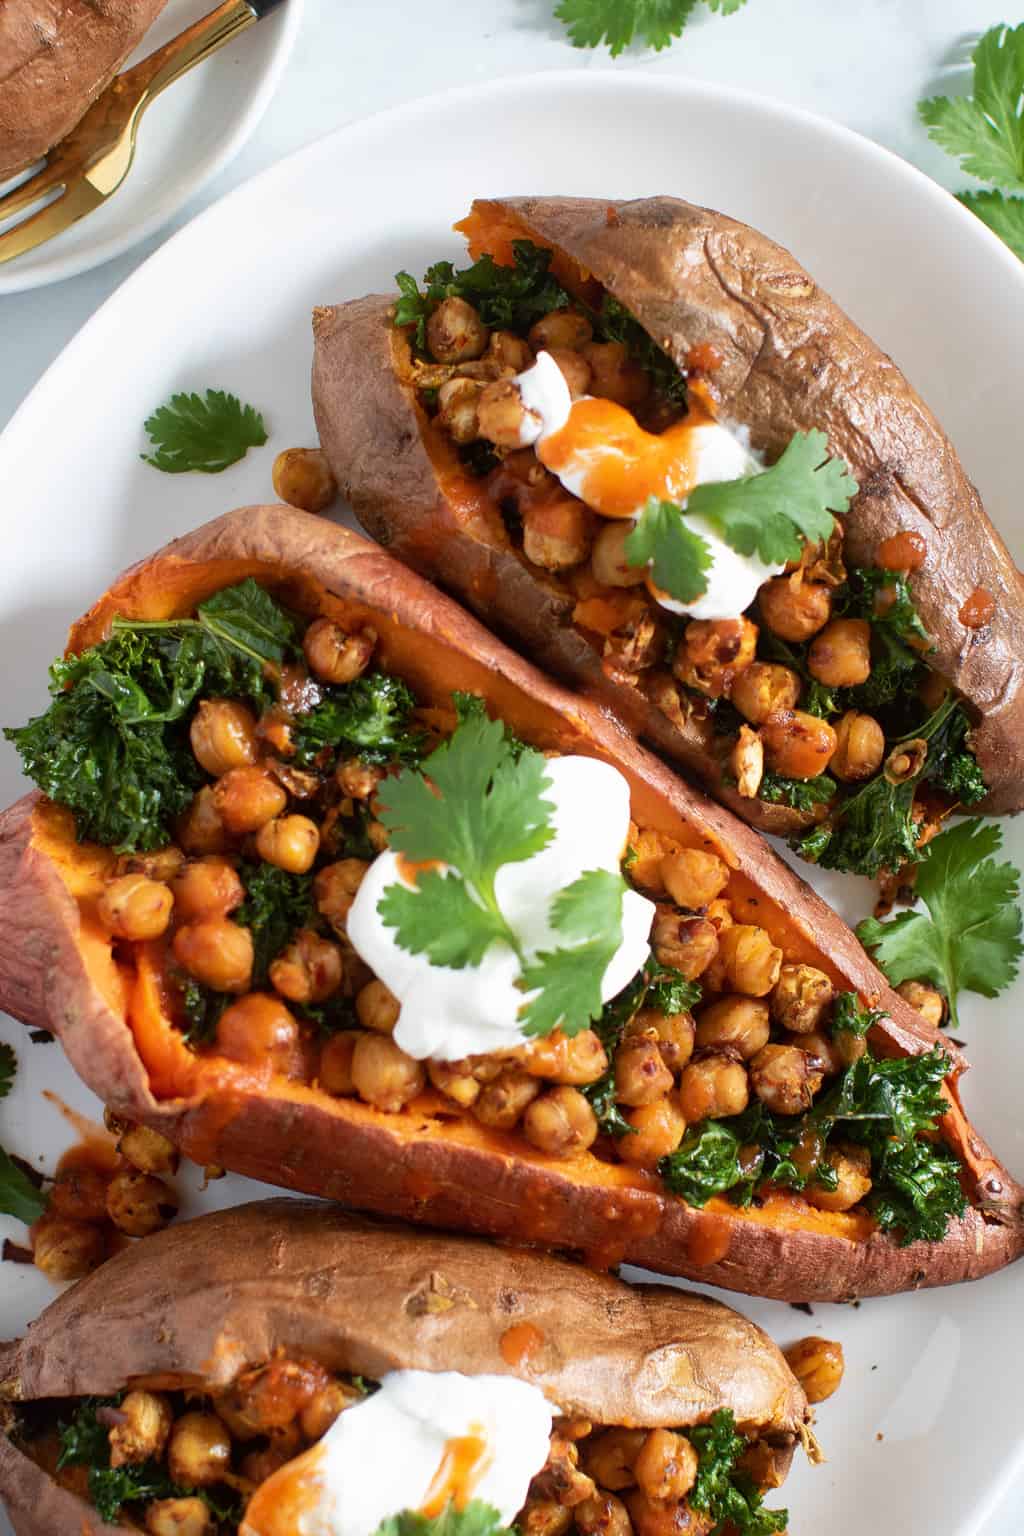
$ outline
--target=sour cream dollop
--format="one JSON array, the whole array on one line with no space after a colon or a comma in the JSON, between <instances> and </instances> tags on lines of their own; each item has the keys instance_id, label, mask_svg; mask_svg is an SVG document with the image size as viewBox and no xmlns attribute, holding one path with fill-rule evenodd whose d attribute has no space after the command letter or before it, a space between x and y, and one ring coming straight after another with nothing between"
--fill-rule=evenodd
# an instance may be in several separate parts
<instances>
[{"instance_id":1,"label":"sour cream dollop","mask_svg":"<svg viewBox=\"0 0 1024 1536\"><path fill-rule=\"evenodd\" d=\"M397 997L402 1007L394 1032L395 1043L416 1059L450 1060L511 1049L525 1042L518 1015L528 996L515 984L522 973L517 955L504 943L493 943L478 966L461 969L432 965L427 957L400 949L393 929L385 927L377 909L386 887L399 883L415 888L398 855L388 850L378 856L365 875L348 917L348 934L358 954ZM595 759L569 755L547 761L545 799L554 806L551 822L554 835L545 849L526 860L499 869L494 890L502 912L515 931L528 959L567 943L549 923L553 898L589 870L618 871L627 840L630 816L629 785L618 769ZM602 979L601 994L604 1002L620 992L645 964L655 906L631 889L622 898L622 940Z\"/></svg>"},{"instance_id":2,"label":"sour cream dollop","mask_svg":"<svg viewBox=\"0 0 1024 1536\"><path fill-rule=\"evenodd\" d=\"M760 586L785 567L762 562L756 555L745 556L732 549L704 517L686 514L687 492L698 485L735 479L761 472L765 466L749 446L749 432L697 414L657 438L644 432L625 408L589 397L573 402L564 376L549 352L541 352L532 367L516 377L526 413L520 432L521 446L534 446L540 459L566 489L600 514L637 517L651 494L679 501L686 523L707 542L711 558L705 592L687 604L651 588L657 602L668 610L697 619L738 618L753 601ZM611 430L595 435L591 420L597 409ZM620 507L624 484L633 487L630 504ZM609 502L602 495L602 481L615 487Z\"/></svg>"},{"instance_id":3,"label":"sour cream dollop","mask_svg":"<svg viewBox=\"0 0 1024 1536\"><path fill-rule=\"evenodd\" d=\"M476 1498L496 1507L504 1524L510 1524L525 1502L530 1482L547 1461L553 1410L538 1388L515 1377L397 1369L384 1377L376 1394L345 1411L312 1449L284 1466L260 1486L250 1503L240 1536L372 1536L384 1520L407 1509L436 1515L450 1497L458 1504Z\"/></svg>"}]
</instances>

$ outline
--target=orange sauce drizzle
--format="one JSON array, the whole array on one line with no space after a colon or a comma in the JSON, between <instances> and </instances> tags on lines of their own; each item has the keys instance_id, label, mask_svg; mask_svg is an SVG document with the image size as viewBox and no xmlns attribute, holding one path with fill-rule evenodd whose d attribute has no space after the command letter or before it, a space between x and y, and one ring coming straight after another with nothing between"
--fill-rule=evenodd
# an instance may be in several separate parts
<instances>
[{"instance_id":1,"label":"orange sauce drizzle","mask_svg":"<svg viewBox=\"0 0 1024 1536\"><path fill-rule=\"evenodd\" d=\"M513 1325L504 1331L500 1340L500 1352L505 1363L513 1368L521 1368L529 1363L544 1343L544 1333L531 1322L525 1321Z\"/></svg>"},{"instance_id":2,"label":"orange sauce drizzle","mask_svg":"<svg viewBox=\"0 0 1024 1536\"><path fill-rule=\"evenodd\" d=\"M695 428L708 424L712 418L696 406L686 418L657 435L646 432L627 409L606 398L579 399L573 406L566 426L537 445L537 457L556 475L583 473L579 491L585 503L607 518L632 517L649 495L679 502L687 497L696 483Z\"/></svg>"},{"instance_id":3,"label":"orange sauce drizzle","mask_svg":"<svg viewBox=\"0 0 1024 1536\"><path fill-rule=\"evenodd\" d=\"M319 1464L323 1457L323 1445L314 1445L310 1450L286 1464L259 1485L251 1499L239 1531L239 1536L298 1536L300 1518L315 1511L320 1501L321 1482Z\"/></svg>"},{"instance_id":4,"label":"orange sauce drizzle","mask_svg":"<svg viewBox=\"0 0 1024 1536\"><path fill-rule=\"evenodd\" d=\"M480 1424L470 1426L468 1434L449 1439L419 1512L427 1518L437 1518L450 1501L458 1510L465 1507L493 1460L493 1454L485 1431Z\"/></svg>"}]
</instances>

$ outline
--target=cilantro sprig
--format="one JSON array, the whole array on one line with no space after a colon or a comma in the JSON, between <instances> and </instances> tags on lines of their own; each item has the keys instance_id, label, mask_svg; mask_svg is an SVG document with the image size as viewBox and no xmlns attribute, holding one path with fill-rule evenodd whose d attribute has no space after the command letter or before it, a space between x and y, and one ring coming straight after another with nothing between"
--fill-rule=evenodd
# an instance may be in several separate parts
<instances>
[{"instance_id":1,"label":"cilantro sprig","mask_svg":"<svg viewBox=\"0 0 1024 1536\"><path fill-rule=\"evenodd\" d=\"M606 43L613 58L617 57L637 38L641 38L651 47L659 51L667 47L681 34L700 0L562 0L554 12L565 24L571 41L575 47L596 47ZM707 0L708 9L723 15L735 14L746 0Z\"/></svg>"},{"instance_id":2,"label":"cilantro sprig","mask_svg":"<svg viewBox=\"0 0 1024 1536\"><path fill-rule=\"evenodd\" d=\"M635 526L624 543L628 564L639 567L649 565L655 585L680 603L691 603L707 590L707 574L713 562L709 544L685 519L679 505L651 496L642 510Z\"/></svg>"},{"instance_id":3,"label":"cilantro sprig","mask_svg":"<svg viewBox=\"0 0 1024 1536\"><path fill-rule=\"evenodd\" d=\"M191 471L220 473L244 457L249 448L264 446L268 436L262 415L250 405L243 405L235 395L221 390L208 389L203 397L196 393L178 393L146 419L144 427L156 452L141 455L145 462L166 473L176 474Z\"/></svg>"},{"instance_id":4,"label":"cilantro sprig","mask_svg":"<svg viewBox=\"0 0 1024 1536\"><path fill-rule=\"evenodd\" d=\"M479 1500L472 1500L460 1509L450 1501L440 1515L432 1518L411 1510L405 1510L383 1521L373 1536L515 1536L515 1530L504 1526L497 1509Z\"/></svg>"},{"instance_id":5,"label":"cilantro sprig","mask_svg":"<svg viewBox=\"0 0 1024 1536\"><path fill-rule=\"evenodd\" d=\"M1016 977L1023 952L1019 872L1011 863L994 861L1002 845L1002 829L975 818L964 821L940 834L928 845L918 871L916 892L927 911L907 911L889 920L868 919L860 923L856 932L894 985L909 979L932 981L948 998L952 1026L959 1027L957 1002L960 992L968 989L991 999L1004 990Z\"/></svg>"}]
</instances>

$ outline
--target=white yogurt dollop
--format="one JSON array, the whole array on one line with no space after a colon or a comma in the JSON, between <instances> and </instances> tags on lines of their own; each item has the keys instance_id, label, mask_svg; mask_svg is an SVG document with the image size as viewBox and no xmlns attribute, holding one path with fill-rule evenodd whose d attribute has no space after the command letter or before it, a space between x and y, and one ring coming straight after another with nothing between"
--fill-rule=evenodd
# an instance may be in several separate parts
<instances>
[{"instance_id":1,"label":"white yogurt dollop","mask_svg":"<svg viewBox=\"0 0 1024 1536\"><path fill-rule=\"evenodd\" d=\"M416 1059L448 1060L512 1049L525 1041L518 1014L530 995L515 985L522 971L517 956L507 944L493 943L478 966L458 969L431 964L427 957L400 949L393 929L385 927L377 909L386 887L405 881L398 856L389 850L379 855L367 871L348 917L348 934L357 952L400 1001L401 1009L394 1033L395 1043ZM628 835L630 812L628 781L611 765L578 755L548 760L544 798L555 806L551 821L554 836L545 849L524 861L503 866L496 875L495 892L501 911L514 930L528 959L567 943L549 923L552 899L589 870L618 871ZM622 941L605 972L600 991L605 1002L623 989L645 964L655 904L630 889L622 897Z\"/></svg>"}]
</instances>

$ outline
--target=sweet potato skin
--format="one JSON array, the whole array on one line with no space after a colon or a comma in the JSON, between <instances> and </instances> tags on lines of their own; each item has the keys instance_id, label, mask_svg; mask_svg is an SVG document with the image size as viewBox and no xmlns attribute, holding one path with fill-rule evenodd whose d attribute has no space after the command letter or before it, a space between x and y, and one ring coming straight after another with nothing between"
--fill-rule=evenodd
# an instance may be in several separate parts
<instances>
[{"instance_id":1,"label":"sweet potato skin","mask_svg":"<svg viewBox=\"0 0 1024 1536\"><path fill-rule=\"evenodd\" d=\"M167 0L8 0L0 9L0 181L31 164L71 131L111 80L165 5Z\"/></svg>"},{"instance_id":2,"label":"sweet potato skin","mask_svg":"<svg viewBox=\"0 0 1024 1536\"><path fill-rule=\"evenodd\" d=\"M703 1213L662 1192L656 1179L589 1156L560 1163L469 1122L410 1112L387 1116L353 1100L332 1100L301 1087L273 1092L243 1079L176 1089L177 1097L159 1096L125 1018L124 982L70 887L102 853L74 846L69 815L31 794L0 819L0 1004L30 1023L54 1029L82 1078L116 1110L162 1130L194 1158L366 1209L581 1252L604 1266L625 1259L658 1270L787 1300L838 1299L974 1278L1007 1263L1024 1249L1022 1192L968 1125L956 1119L955 1141L970 1167L975 1205L941 1244L900 1246L878 1232L848 1236L820 1215L796 1229L787 1206L743 1214L724 1202ZM300 512L269 507L241 509L187 536L125 574L71 632L76 650L102 637L114 613L154 618L187 611L219 587L251 574L274 584L290 574L289 595L301 604L342 598L380 633L381 660L429 696L457 686L474 689L537 744L606 757L630 778L638 815L670 832L681 816L747 883L761 924L785 921L789 947L892 1015L874 1036L877 1050L903 1054L929 1049L937 1038L889 988L840 919L744 825L676 778L606 715L551 683L418 577L357 536Z\"/></svg>"},{"instance_id":3,"label":"sweet potato skin","mask_svg":"<svg viewBox=\"0 0 1024 1536\"><path fill-rule=\"evenodd\" d=\"M832 452L845 458L862 487L844 520L850 562L871 563L877 545L892 533L912 529L925 540L925 563L911 579L913 595L936 648L930 661L959 689L979 719L973 742L990 793L982 809L997 814L1024 806L1020 761L1024 727L1024 584L941 427L892 361L864 335L782 246L727 216L671 198L657 197L627 202L564 198L517 198L477 204L484 225L497 219L561 253L620 300L681 368L694 353L718 359L709 376L725 416L750 427L753 445L777 456L794 432L817 427L827 432ZM377 298L315 312L314 400L321 438L340 486L362 522L397 553L477 607L493 607L504 630L515 634L542 663L598 695L659 747L715 782L719 771L704 742L683 740L661 713L603 676L597 654L581 655L581 638L566 628L571 602L553 614L550 594L522 592L536 573L512 578L513 553L469 548L466 531L436 511L437 489L419 481L423 470L405 438L415 427L407 390L386 375L386 300ZM791 811L732 800L733 807L767 830L792 830L798 819ZM980 587L995 599L995 613L985 629L967 629L958 618L964 602ZM367 462L368 439L380 460L395 459L386 479Z\"/></svg>"}]
</instances>

